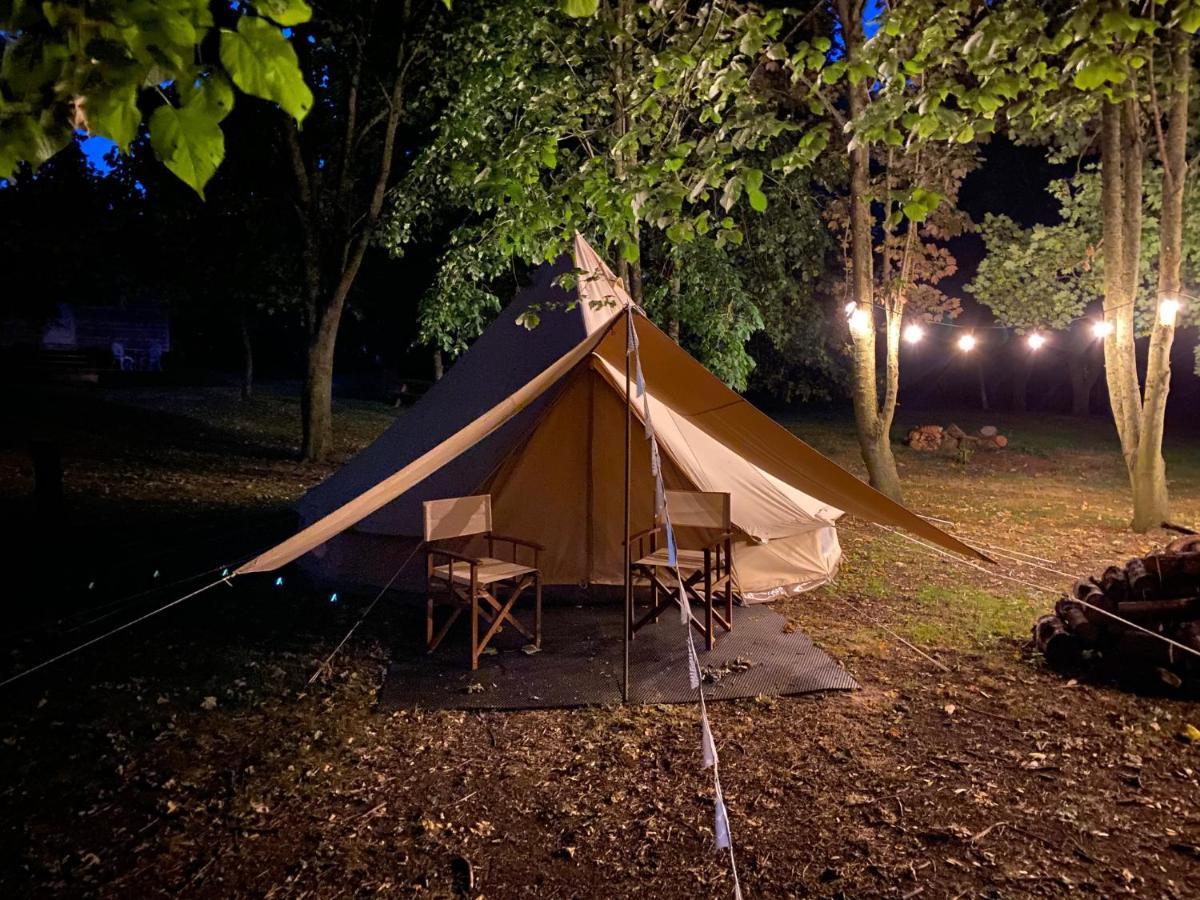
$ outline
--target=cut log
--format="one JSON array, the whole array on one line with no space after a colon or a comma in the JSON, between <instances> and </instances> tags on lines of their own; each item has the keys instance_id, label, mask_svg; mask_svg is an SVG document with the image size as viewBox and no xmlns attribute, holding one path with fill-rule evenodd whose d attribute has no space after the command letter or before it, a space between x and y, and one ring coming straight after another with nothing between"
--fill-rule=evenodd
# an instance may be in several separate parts
<instances>
[{"instance_id":1,"label":"cut log","mask_svg":"<svg viewBox=\"0 0 1200 900\"><path fill-rule=\"evenodd\" d=\"M1103 631L1104 624L1103 617L1083 607L1069 598L1064 597L1057 602L1055 608L1056 613L1068 629L1086 643L1093 644L1097 641Z\"/></svg>"},{"instance_id":2,"label":"cut log","mask_svg":"<svg viewBox=\"0 0 1200 900\"><path fill-rule=\"evenodd\" d=\"M910 430L908 434L908 443L911 448L921 451L935 451L941 448L943 440L943 427L935 425L924 425Z\"/></svg>"},{"instance_id":3,"label":"cut log","mask_svg":"<svg viewBox=\"0 0 1200 900\"><path fill-rule=\"evenodd\" d=\"M1038 619L1033 630L1035 644L1052 666L1070 665L1079 661L1081 653L1080 638L1068 632L1062 619L1054 615L1047 615Z\"/></svg>"},{"instance_id":4,"label":"cut log","mask_svg":"<svg viewBox=\"0 0 1200 900\"><path fill-rule=\"evenodd\" d=\"M1124 569L1117 566L1108 566L1102 575L1100 581L1100 589L1109 602L1118 603L1129 598L1129 588Z\"/></svg>"},{"instance_id":5,"label":"cut log","mask_svg":"<svg viewBox=\"0 0 1200 900\"><path fill-rule=\"evenodd\" d=\"M1132 621L1141 623L1147 620L1158 622L1192 619L1200 616L1200 598L1159 599L1123 602L1117 605L1117 614Z\"/></svg>"},{"instance_id":6,"label":"cut log","mask_svg":"<svg viewBox=\"0 0 1200 900\"><path fill-rule=\"evenodd\" d=\"M1134 600L1146 600L1159 585L1159 581L1155 574L1148 570L1144 560L1137 558L1128 561L1125 567L1126 580L1129 586L1129 595Z\"/></svg>"},{"instance_id":7,"label":"cut log","mask_svg":"<svg viewBox=\"0 0 1200 900\"><path fill-rule=\"evenodd\" d=\"M980 428L980 434L986 438L991 438L999 435L998 429L995 426L987 425Z\"/></svg>"}]
</instances>

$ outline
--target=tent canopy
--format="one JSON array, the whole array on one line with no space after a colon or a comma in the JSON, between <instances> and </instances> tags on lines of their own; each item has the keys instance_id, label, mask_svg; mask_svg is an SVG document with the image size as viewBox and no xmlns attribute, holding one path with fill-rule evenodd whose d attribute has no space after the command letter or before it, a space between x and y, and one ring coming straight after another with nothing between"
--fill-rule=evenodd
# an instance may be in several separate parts
<instances>
[{"instance_id":1,"label":"tent canopy","mask_svg":"<svg viewBox=\"0 0 1200 900\"><path fill-rule=\"evenodd\" d=\"M544 566L549 583L621 580L623 520L624 367L629 326L638 340L648 408L664 457L664 473L669 487L730 492L733 520L746 548L737 554L740 575L765 587L805 581L837 564L833 524L843 511L878 523L902 528L955 552L977 557L979 553L878 492L813 449L736 394L658 329L634 306L618 280L581 237L576 236L574 260L544 267L522 300L515 301L430 392L375 443L307 496L300 506L308 527L238 569L236 574L274 570L318 548L349 529L372 535L419 536L421 500L492 492L499 530L539 539L550 548ZM633 438L632 516L635 529L654 514L648 448L639 431ZM542 322L530 332L515 324L518 315L537 304ZM561 287L561 276L575 270L575 286L570 292ZM633 407L641 418L643 399L636 396Z\"/></svg>"}]
</instances>

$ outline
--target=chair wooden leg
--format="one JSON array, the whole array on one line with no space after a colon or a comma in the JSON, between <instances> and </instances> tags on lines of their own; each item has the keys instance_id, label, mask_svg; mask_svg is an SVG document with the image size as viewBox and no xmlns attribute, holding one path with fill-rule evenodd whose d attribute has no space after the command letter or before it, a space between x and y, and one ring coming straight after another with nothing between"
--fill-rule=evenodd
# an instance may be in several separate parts
<instances>
[{"instance_id":1,"label":"chair wooden leg","mask_svg":"<svg viewBox=\"0 0 1200 900\"><path fill-rule=\"evenodd\" d=\"M727 540L725 544L725 575L726 579L725 590L725 615L729 631L733 630L733 579L731 545L731 541Z\"/></svg>"},{"instance_id":2,"label":"chair wooden leg","mask_svg":"<svg viewBox=\"0 0 1200 900\"><path fill-rule=\"evenodd\" d=\"M715 646L713 622L713 601L712 580L711 553L707 548L704 552L704 590L705 612L705 631L706 649L711 651Z\"/></svg>"},{"instance_id":3,"label":"chair wooden leg","mask_svg":"<svg viewBox=\"0 0 1200 900\"><path fill-rule=\"evenodd\" d=\"M433 586L433 570L432 555L427 553L426 558L426 641L427 651L432 649L434 621L434 602L432 590Z\"/></svg>"},{"instance_id":4,"label":"chair wooden leg","mask_svg":"<svg viewBox=\"0 0 1200 900\"><path fill-rule=\"evenodd\" d=\"M535 646L540 649L542 641L542 582L540 572L536 572L535 577Z\"/></svg>"},{"instance_id":5,"label":"chair wooden leg","mask_svg":"<svg viewBox=\"0 0 1200 900\"><path fill-rule=\"evenodd\" d=\"M471 670L475 672L478 668L479 648L479 602L477 585L473 577L471 584Z\"/></svg>"}]
</instances>

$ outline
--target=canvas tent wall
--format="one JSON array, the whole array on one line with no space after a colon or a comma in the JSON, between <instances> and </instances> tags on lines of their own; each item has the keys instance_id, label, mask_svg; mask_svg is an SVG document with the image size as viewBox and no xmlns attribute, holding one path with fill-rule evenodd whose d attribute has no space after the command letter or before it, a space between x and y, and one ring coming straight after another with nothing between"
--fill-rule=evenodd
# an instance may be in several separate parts
<instances>
[{"instance_id":1,"label":"canvas tent wall","mask_svg":"<svg viewBox=\"0 0 1200 900\"><path fill-rule=\"evenodd\" d=\"M545 269L434 388L375 443L305 498L301 507L308 528L240 569L239 573L270 570L311 552L305 564L316 577L346 583L384 585L417 543L422 500L492 492L497 529L541 541L551 548L543 564L548 583L616 583L621 580L626 334L631 329L640 342L647 396L635 405L650 412L663 452L668 486L730 492L738 544L734 559L743 591L761 595L810 586L831 577L841 553L833 525L843 509L916 532L948 548L970 554L972 550L873 490L790 434L729 389L632 308L618 281L581 238L576 239L574 267L565 260ZM653 500L647 444L638 434L633 441L633 528L650 522ZM542 322L532 331L516 325L522 311L537 308ZM560 287L557 278L575 268L578 281L569 292Z\"/></svg>"}]
</instances>

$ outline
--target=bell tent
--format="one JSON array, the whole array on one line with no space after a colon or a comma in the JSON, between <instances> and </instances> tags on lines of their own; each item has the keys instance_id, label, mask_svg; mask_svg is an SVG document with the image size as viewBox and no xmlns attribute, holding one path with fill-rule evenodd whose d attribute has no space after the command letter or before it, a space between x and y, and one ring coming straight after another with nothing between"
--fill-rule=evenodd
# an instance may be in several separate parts
<instances>
[{"instance_id":1,"label":"bell tent","mask_svg":"<svg viewBox=\"0 0 1200 900\"><path fill-rule=\"evenodd\" d=\"M271 570L302 557L306 571L320 581L364 586L416 585L424 576L417 548L422 536L422 501L486 493L491 494L495 529L545 544L541 567L546 585L622 584L627 344L637 341L642 372L633 374L630 515L634 532L650 524L655 509L649 446L640 433L647 412L657 436L666 488L724 492L730 495L736 581L743 599L752 602L810 589L834 577L841 555L835 524L843 512L906 529L953 551L975 556L974 550L882 495L807 445L736 394L645 318L595 251L577 234L572 255L544 267L438 383L379 438L302 499L302 531L241 567L238 574ZM521 327L536 315L537 327Z\"/></svg>"}]
</instances>

